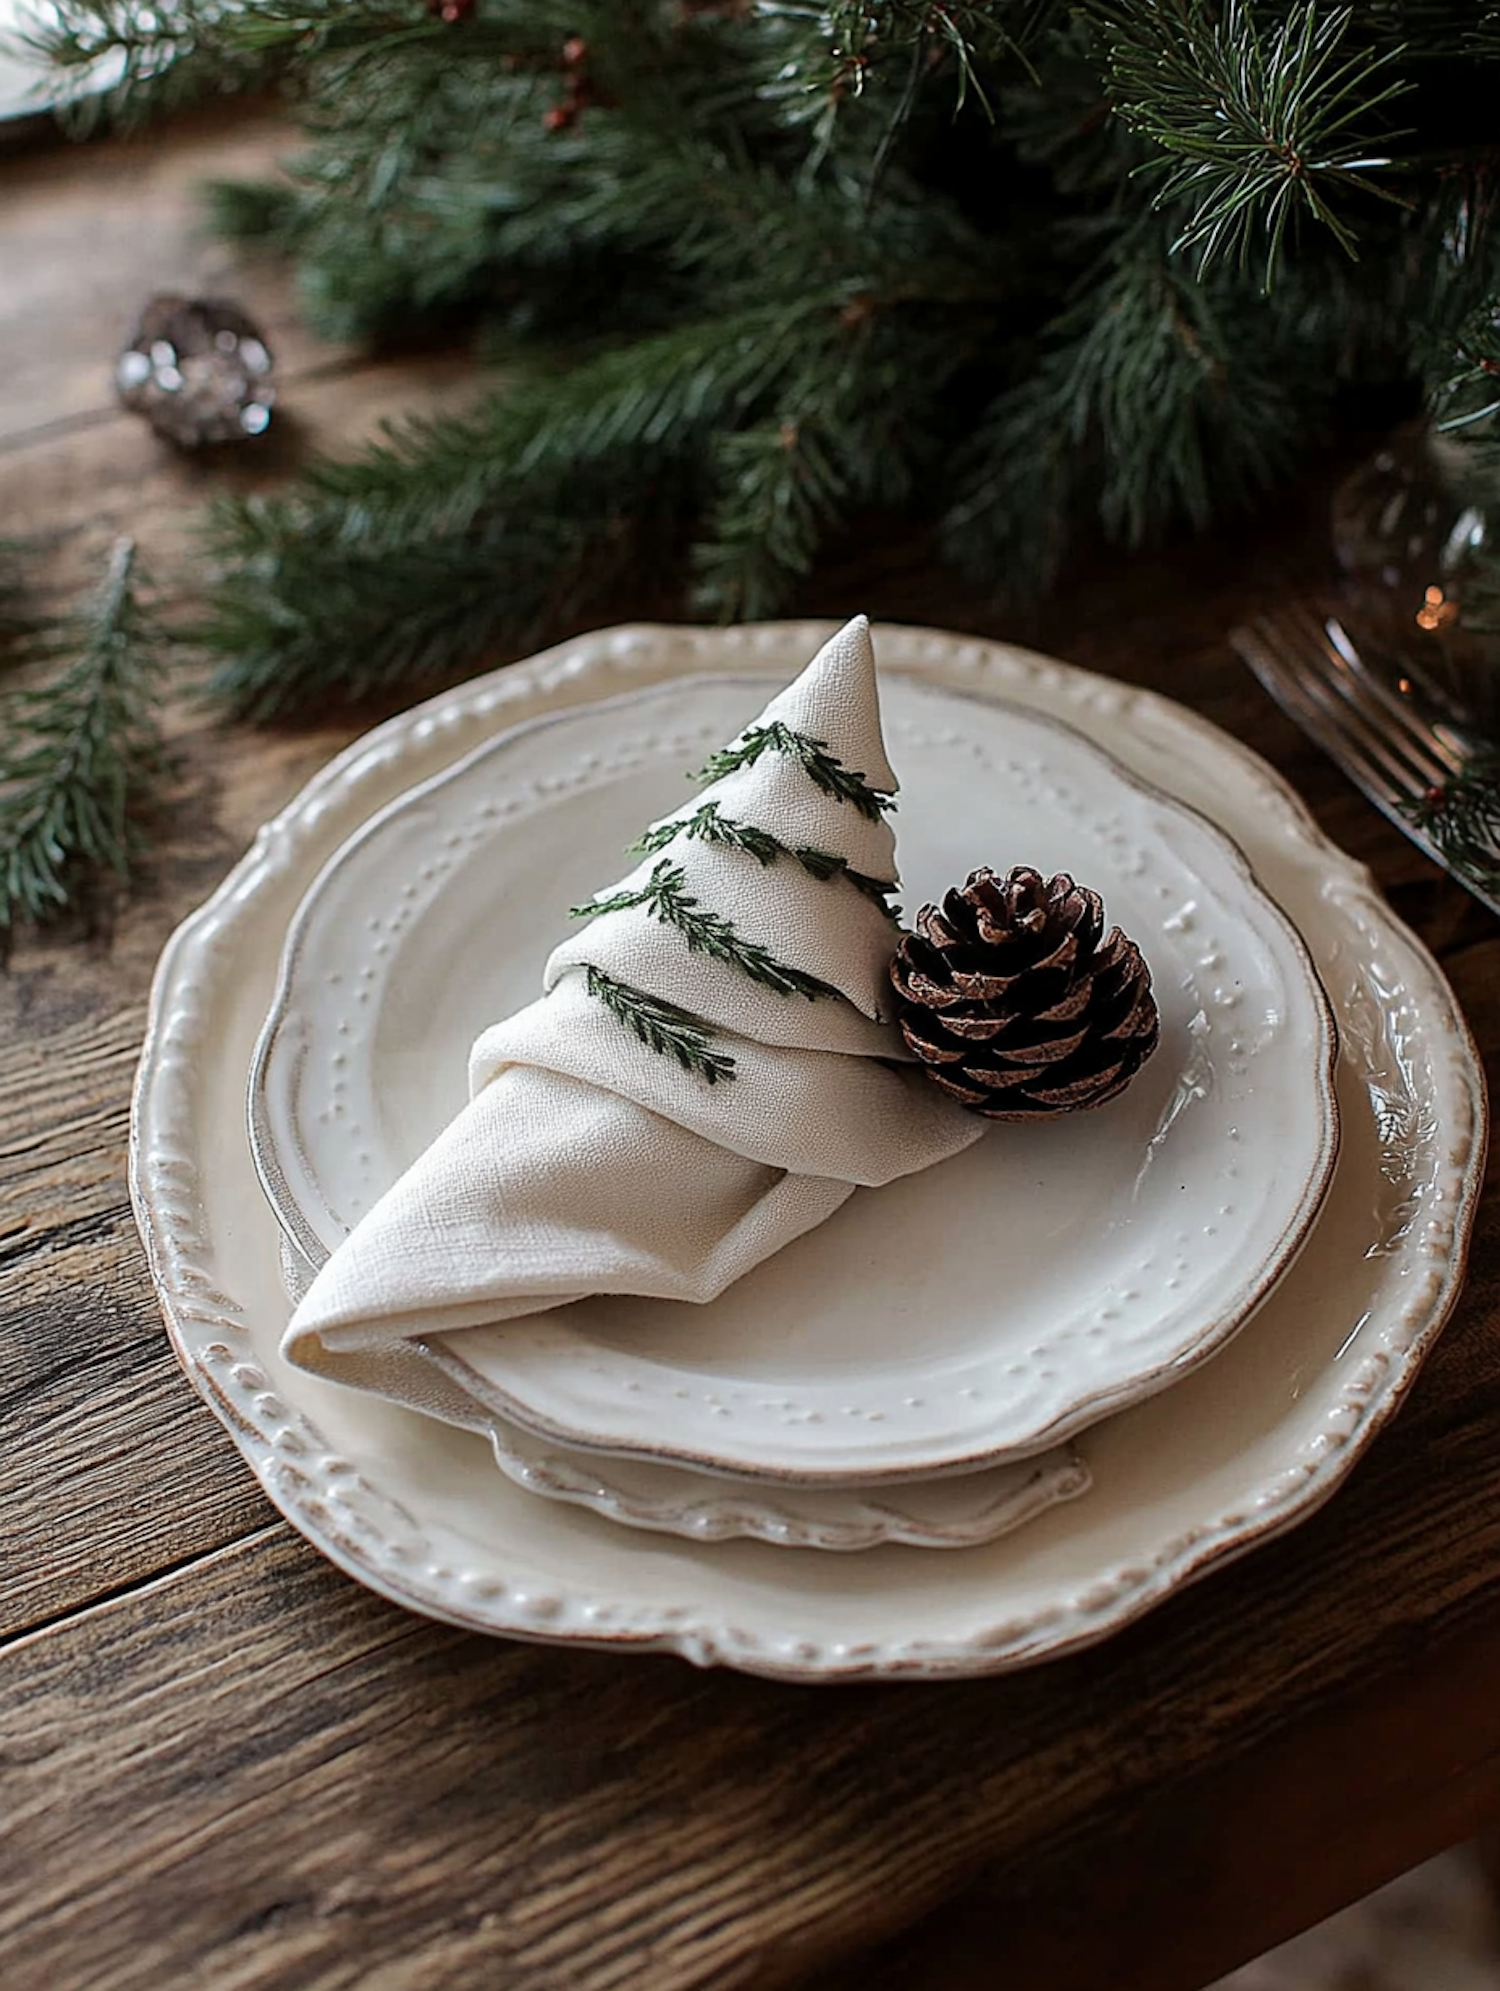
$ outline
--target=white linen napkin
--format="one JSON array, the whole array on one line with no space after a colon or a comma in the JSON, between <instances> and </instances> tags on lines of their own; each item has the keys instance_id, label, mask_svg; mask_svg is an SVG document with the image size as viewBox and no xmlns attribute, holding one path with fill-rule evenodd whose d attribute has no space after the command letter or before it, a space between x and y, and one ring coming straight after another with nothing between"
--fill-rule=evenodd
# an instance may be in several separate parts
<instances>
[{"instance_id":1,"label":"white linen napkin","mask_svg":"<svg viewBox=\"0 0 1500 1991\"><path fill-rule=\"evenodd\" d=\"M873 649L863 616L844 627L731 747L739 763L665 819L677 831L599 901L635 898L665 874L688 919L717 916L778 972L828 985L815 996L771 988L716 952L715 927L697 944L650 902L600 912L550 956L541 999L484 1032L470 1053L470 1104L356 1227L315 1279L289 1324L282 1351L297 1366L464 1423L474 1410L417 1345L607 1293L706 1303L767 1256L829 1217L859 1185L879 1185L960 1152L985 1128L925 1080L891 1022L887 971L898 934L874 884L896 888L895 836L869 794L897 788L882 742ZM597 991L603 986L688 1015L718 1078L643 1041ZM483 1369L482 1337L465 1335L465 1363Z\"/></svg>"}]
</instances>

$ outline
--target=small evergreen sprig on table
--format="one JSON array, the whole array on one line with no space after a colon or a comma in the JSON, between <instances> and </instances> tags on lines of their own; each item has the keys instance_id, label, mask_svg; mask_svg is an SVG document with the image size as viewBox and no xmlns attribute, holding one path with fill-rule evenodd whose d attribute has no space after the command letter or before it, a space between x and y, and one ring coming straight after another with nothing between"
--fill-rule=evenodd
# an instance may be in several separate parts
<instances>
[{"instance_id":1,"label":"small evergreen sprig on table","mask_svg":"<svg viewBox=\"0 0 1500 1991\"><path fill-rule=\"evenodd\" d=\"M20 685L0 693L0 930L10 930L19 919L42 921L69 906L83 877L108 872L128 880L140 847L135 816L158 788L168 765L155 713L164 643L140 605L133 543L125 539L116 546L103 586L71 634L72 661L45 682ZM62 640L60 636L46 646L50 656Z\"/></svg>"},{"instance_id":2,"label":"small evergreen sprig on table","mask_svg":"<svg viewBox=\"0 0 1500 1991\"><path fill-rule=\"evenodd\" d=\"M670 1057L686 1071L699 1075L710 1085L737 1077L734 1057L713 1049L710 1027L689 1012L608 975L591 965L585 971L586 992L599 1001L650 1050Z\"/></svg>"},{"instance_id":3,"label":"small evergreen sprig on table","mask_svg":"<svg viewBox=\"0 0 1500 1991\"><path fill-rule=\"evenodd\" d=\"M716 800L702 804L691 816L666 822L648 831L630 847L632 854L649 855L664 849L679 837L743 851L767 868L786 856L821 883L841 877L895 921L900 913L889 901L897 886L856 870L842 855L809 845L789 845L762 828L725 816Z\"/></svg>"},{"instance_id":4,"label":"small evergreen sprig on table","mask_svg":"<svg viewBox=\"0 0 1500 1991\"><path fill-rule=\"evenodd\" d=\"M1480 747L1443 785L1403 810L1415 828L1430 838L1454 873L1492 899L1500 895L1500 744Z\"/></svg>"},{"instance_id":5,"label":"small evergreen sprig on table","mask_svg":"<svg viewBox=\"0 0 1500 1991\"><path fill-rule=\"evenodd\" d=\"M689 948L735 967L756 983L782 996L799 995L809 1000L839 995L831 984L779 960L762 944L744 939L725 916L703 909L697 899L687 891L687 871L665 859L655 866L644 886L620 891L570 909L570 917L584 918L641 907L662 923L680 932Z\"/></svg>"}]
</instances>

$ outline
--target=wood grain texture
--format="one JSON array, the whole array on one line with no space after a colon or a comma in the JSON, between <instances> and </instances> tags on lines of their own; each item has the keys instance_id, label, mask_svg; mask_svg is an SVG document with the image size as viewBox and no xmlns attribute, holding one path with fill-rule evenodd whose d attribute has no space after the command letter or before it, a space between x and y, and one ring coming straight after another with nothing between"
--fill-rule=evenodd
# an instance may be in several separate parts
<instances>
[{"instance_id":1,"label":"wood grain texture","mask_svg":"<svg viewBox=\"0 0 1500 1991\"><path fill-rule=\"evenodd\" d=\"M797 1690L653 1659L551 1651L480 1639L411 1619L348 1582L287 1529L169 1358L126 1205L123 1169L130 1078L153 961L171 927L215 885L261 821L372 714L304 731L217 730L183 711L179 803L143 891L18 943L0 986L0 1940L5 1990L574 1991L978 1986L1184 1991L1468 1827L1497 1791L1500 1625L1500 1206L1494 1157L1464 1298L1405 1409L1332 1503L1293 1534L1185 1594L1098 1650L1009 1679L948 1686ZM1495 1080L1500 1074L1500 927L1370 810L1260 693L1229 652L1224 631L1320 565L1326 488L1313 480L1265 526L1144 560L1092 560L1035 629L1017 630L940 572L925 541L902 533L865 538L814 576L799 607L1010 635L1182 698L1268 756L1301 789L1330 833L1368 862L1447 968ZM4 348L29 309L54 327L55 360L36 347L24 408L0 400L0 513L51 535L62 579L123 522L184 578L197 505L227 479L275 480L297 451L222 469L174 460L82 383L94 358L69 329L69 286L107 357L91 196L113 155L85 150L0 161L0 267L25 270L34 303L0 320ZM455 357L373 364L299 347L288 315L301 433L335 445L416 397L474 393L478 377ZM220 166L216 136L188 126L140 168L142 212L189 267L193 181ZM260 119L224 134L225 156L268 157L280 140Z\"/></svg>"},{"instance_id":2,"label":"wood grain texture","mask_svg":"<svg viewBox=\"0 0 1500 1991\"><path fill-rule=\"evenodd\" d=\"M349 354L309 335L296 312L293 279L285 269L263 262L249 265L202 228L199 183L208 178L247 179L271 175L290 138L285 124L271 113L226 115L220 109L199 114L174 128L74 147L59 144L0 159L0 348L0 448L19 435L71 425L114 408L113 363L146 299L155 292L244 296L288 379Z\"/></svg>"}]
</instances>

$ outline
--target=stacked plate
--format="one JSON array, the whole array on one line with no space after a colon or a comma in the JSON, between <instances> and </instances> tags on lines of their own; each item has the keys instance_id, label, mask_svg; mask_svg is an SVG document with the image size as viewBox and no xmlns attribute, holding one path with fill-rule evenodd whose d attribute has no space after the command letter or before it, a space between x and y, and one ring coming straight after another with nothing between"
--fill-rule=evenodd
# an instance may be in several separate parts
<instances>
[{"instance_id":1,"label":"stacked plate","mask_svg":"<svg viewBox=\"0 0 1500 1991\"><path fill-rule=\"evenodd\" d=\"M998 1126L957 1159L852 1201L707 1307L597 1299L528 1321L488 1398L489 1432L478 1437L289 1370L275 1352L293 1296L356 1220L463 1105L467 1048L483 1027L533 999L545 957L639 827L680 803L684 771L740 729L812 656L826 628L774 626L728 632L646 629L602 633L417 708L352 748L297 799L163 957L141 1076L133 1158L138 1211L179 1353L290 1517L324 1551L375 1588L433 1615L516 1636L640 1645L799 1679L998 1671L1102 1636L1208 1565L1289 1524L1331 1491L1407 1384L1455 1298L1482 1153L1483 1089L1467 1033L1436 968L1266 767L1182 709L1022 652L915 631L877 631L887 743L902 783L897 848L911 908L984 863L1066 870L1095 887L1153 965L1163 1048L1128 1092L1102 1110L1037 1127Z\"/></svg>"}]
</instances>

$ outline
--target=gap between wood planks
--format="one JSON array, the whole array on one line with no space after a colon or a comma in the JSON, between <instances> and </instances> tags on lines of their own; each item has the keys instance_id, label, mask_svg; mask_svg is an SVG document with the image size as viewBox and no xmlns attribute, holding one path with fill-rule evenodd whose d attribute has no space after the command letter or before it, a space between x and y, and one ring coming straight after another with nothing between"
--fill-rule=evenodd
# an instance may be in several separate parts
<instances>
[{"instance_id":1,"label":"gap between wood planks","mask_svg":"<svg viewBox=\"0 0 1500 1991\"><path fill-rule=\"evenodd\" d=\"M113 1609L176 1582L183 1575L200 1570L266 1542L278 1541L291 1536L290 1524L279 1518L276 1522L261 1524L211 1549L194 1552L151 1573L127 1581L69 1609L8 1634L0 1634L0 1655L8 1657L37 1641L83 1625L97 1613Z\"/></svg>"}]
</instances>

